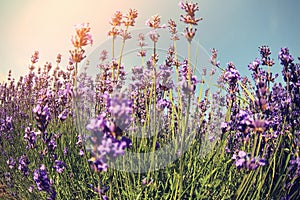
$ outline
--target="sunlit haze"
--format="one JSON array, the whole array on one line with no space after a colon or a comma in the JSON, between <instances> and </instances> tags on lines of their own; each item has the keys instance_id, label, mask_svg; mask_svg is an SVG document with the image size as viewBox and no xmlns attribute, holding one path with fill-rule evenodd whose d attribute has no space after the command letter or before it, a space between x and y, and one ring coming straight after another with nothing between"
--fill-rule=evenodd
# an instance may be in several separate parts
<instances>
[{"instance_id":1,"label":"sunlit haze","mask_svg":"<svg viewBox=\"0 0 300 200\"><path fill-rule=\"evenodd\" d=\"M0 3L1 18L0 19L1 33L0 60L1 58L0 81L4 80L10 68L15 78L27 72L31 56L36 49L40 52L40 60L39 65L43 65L47 61L54 63L58 53L62 54L63 65L67 62L69 55L68 51L72 48L70 40L71 36L74 32L74 25L89 21L94 41L93 47L87 47L87 53L107 39L107 32L110 27L108 21L116 9L126 13L130 7L138 10L139 14L136 27L144 27L145 20L156 14L162 15L162 23L166 23L171 18L179 22L181 11L176 0L153 0L149 1L141 0L120 0L116 1L100 0L66 0L62 1L56 0L5 0ZM232 60L237 66L239 70L247 69L247 64L258 56L258 47L262 45L269 45L273 54L273 58L277 61L277 54L281 47L287 46L295 57L300 56L300 29L298 25L300 14L296 9L300 7L299 1L293 0L282 1L276 0L250 1L230 0L226 1L208 0L197 0L200 10L197 14L205 19L199 23L196 39L205 49L216 48L219 52L219 58L223 65Z\"/></svg>"}]
</instances>

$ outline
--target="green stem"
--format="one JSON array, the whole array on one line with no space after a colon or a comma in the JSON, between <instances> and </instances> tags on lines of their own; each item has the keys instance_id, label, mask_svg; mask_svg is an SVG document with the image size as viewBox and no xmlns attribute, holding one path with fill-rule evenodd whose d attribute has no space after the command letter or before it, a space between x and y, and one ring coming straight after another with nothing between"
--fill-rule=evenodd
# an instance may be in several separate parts
<instances>
[{"instance_id":1,"label":"green stem","mask_svg":"<svg viewBox=\"0 0 300 200\"><path fill-rule=\"evenodd\" d=\"M154 132L154 136L153 140L152 149L150 169L147 176L147 180L150 180L151 170L153 170L154 160L154 152L155 150L158 133L156 126L156 90L156 61L155 57L156 53L156 42L154 42L154 56L152 61L153 65L153 82L152 86L151 95L153 92L154 97L153 98L153 119L150 121L154 123L153 124L151 122L150 125L150 129L152 132L151 125L152 124L153 131ZM151 104L150 105L151 107Z\"/></svg>"},{"instance_id":2,"label":"green stem","mask_svg":"<svg viewBox=\"0 0 300 200\"><path fill-rule=\"evenodd\" d=\"M117 73L116 77L116 81L118 81L118 79L120 71L121 62L123 54L125 43L125 38L123 38L122 43L122 45L119 58L118 63ZM130 26L126 26L125 33L124 33L126 36L128 29L128 27Z\"/></svg>"},{"instance_id":3,"label":"green stem","mask_svg":"<svg viewBox=\"0 0 300 200\"><path fill-rule=\"evenodd\" d=\"M186 113L186 116L184 124L182 128L181 138L180 151L180 169L179 177L180 175L179 186L179 195L180 197L183 189L183 168L184 164L183 155L183 146L185 138L186 133L188 128L189 117L190 111L191 100L191 96L189 93L188 97L188 101Z\"/></svg>"},{"instance_id":4,"label":"green stem","mask_svg":"<svg viewBox=\"0 0 300 200\"><path fill-rule=\"evenodd\" d=\"M192 75L191 66L191 42L189 42L188 45L188 75L187 73L188 77L187 76L188 80L188 84L190 87L191 83L191 73Z\"/></svg>"},{"instance_id":5,"label":"green stem","mask_svg":"<svg viewBox=\"0 0 300 200\"><path fill-rule=\"evenodd\" d=\"M115 57L114 49L115 47L115 37L113 37L112 40L112 59L116 58ZM113 64L112 66L112 80L114 80L115 74L115 70Z\"/></svg>"}]
</instances>

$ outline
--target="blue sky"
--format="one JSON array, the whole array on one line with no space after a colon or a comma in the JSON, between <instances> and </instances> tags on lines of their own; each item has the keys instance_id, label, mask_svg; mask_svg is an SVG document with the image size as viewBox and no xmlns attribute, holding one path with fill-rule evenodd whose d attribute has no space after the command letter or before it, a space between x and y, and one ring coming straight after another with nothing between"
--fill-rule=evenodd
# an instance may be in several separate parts
<instances>
[{"instance_id":1,"label":"blue sky","mask_svg":"<svg viewBox=\"0 0 300 200\"><path fill-rule=\"evenodd\" d=\"M107 39L106 34L109 29L108 20L116 9L125 12L130 8L135 8L140 12L137 21L137 28L143 28L145 22L151 15L158 14L162 16L162 22L166 24L168 19L173 18L179 23L179 17L182 12L178 6L178 0L154 0L150 1L142 0L85 0L0 0L0 7L1 16L0 21L1 31L0 44L0 57L1 61L0 72L1 82L7 74L9 69L13 69L13 76L16 77L27 72L27 68L32 54L35 50L40 50L41 66L47 61L54 63L57 53L61 53L65 64L69 55L68 51L71 47L70 38L74 31L73 26L83 22L90 22L94 39L94 45L87 48L87 53L92 52ZM300 57L300 28L299 24L300 14L300 1L296 0L228 0L224 1L218 0L193 0L199 4L200 10L197 14L205 19L199 23L196 39L207 52L211 48L216 48L219 52L219 58L223 66L230 61L234 62L242 74L246 73L248 63L259 56L258 47L262 45L267 45L271 48L272 56L276 62L273 71L281 71L277 58L277 54L281 47L288 47L295 58ZM200 65L207 65L207 59L204 55L204 61L198 61ZM185 24L178 27L183 30Z\"/></svg>"}]
</instances>

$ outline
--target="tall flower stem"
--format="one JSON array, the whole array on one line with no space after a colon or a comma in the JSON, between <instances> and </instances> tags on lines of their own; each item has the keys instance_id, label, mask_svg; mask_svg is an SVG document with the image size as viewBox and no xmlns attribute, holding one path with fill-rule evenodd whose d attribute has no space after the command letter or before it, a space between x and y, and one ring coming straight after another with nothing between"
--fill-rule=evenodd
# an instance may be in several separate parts
<instances>
[{"instance_id":1,"label":"tall flower stem","mask_svg":"<svg viewBox=\"0 0 300 200\"><path fill-rule=\"evenodd\" d=\"M180 86L181 85L177 84L177 88L176 86L177 91L178 105L181 110L182 110L182 108L181 101L182 103L181 97L181 93ZM177 45L175 40L173 43L174 49L174 58L176 62L178 61ZM180 82L179 71L177 63L176 63L175 68L175 70L177 78L177 82L178 84ZM179 118L178 120L180 120Z\"/></svg>"},{"instance_id":2,"label":"tall flower stem","mask_svg":"<svg viewBox=\"0 0 300 200\"><path fill-rule=\"evenodd\" d=\"M188 45L188 75L187 73L188 77L187 76L188 79L188 85L191 86L191 72L192 74L191 69L191 43L189 40Z\"/></svg>"},{"instance_id":3,"label":"tall flower stem","mask_svg":"<svg viewBox=\"0 0 300 200\"><path fill-rule=\"evenodd\" d=\"M187 107L185 119L184 125L182 127L181 139L180 148L180 160L179 179L180 177L179 184L179 197L181 196L183 188L183 177L184 169L183 171L184 166L184 162L183 157L184 157L183 153L183 147L185 139L186 133L188 130L188 126L190 110L191 102L191 94L189 94L188 97Z\"/></svg>"},{"instance_id":4,"label":"tall flower stem","mask_svg":"<svg viewBox=\"0 0 300 200\"><path fill-rule=\"evenodd\" d=\"M113 35L112 42L112 57L114 60L115 56L114 50L115 46L115 38ZM112 66L112 80L114 80L115 72L114 66Z\"/></svg>"},{"instance_id":5,"label":"tall flower stem","mask_svg":"<svg viewBox=\"0 0 300 200\"><path fill-rule=\"evenodd\" d=\"M125 45L126 38L124 37L126 36L124 36L122 42L121 50L120 53L118 63L116 78L116 81L118 81L119 73L120 73L120 69L122 58ZM125 31L124 35L125 35L127 34L128 30L129 25L128 27L127 25Z\"/></svg>"},{"instance_id":6,"label":"tall flower stem","mask_svg":"<svg viewBox=\"0 0 300 200\"><path fill-rule=\"evenodd\" d=\"M153 46L154 46L152 62L153 68L153 81L151 94L152 92L154 96L153 99L153 120L151 120L150 129L154 133L152 147L151 152L152 150L151 159L150 169L147 175L147 179L149 180L151 176L151 171L154 170L154 159L155 155L154 153L158 136L158 130L156 126L156 102L157 98L156 93L156 42L154 42ZM152 125L152 130L151 127L151 123ZM151 102L150 105L151 107ZM159 123L159 120L158 121Z\"/></svg>"},{"instance_id":7,"label":"tall flower stem","mask_svg":"<svg viewBox=\"0 0 300 200\"><path fill-rule=\"evenodd\" d=\"M73 86L76 87L77 87L77 79L76 81L77 77L78 69L78 64L76 61L75 66L75 71L74 78L74 82Z\"/></svg>"},{"instance_id":8,"label":"tall flower stem","mask_svg":"<svg viewBox=\"0 0 300 200\"><path fill-rule=\"evenodd\" d=\"M115 58L115 52L114 54L115 44L115 38L113 35L112 42L112 58Z\"/></svg>"},{"instance_id":9,"label":"tall flower stem","mask_svg":"<svg viewBox=\"0 0 300 200\"><path fill-rule=\"evenodd\" d=\"M188 126L190 110L191 102L191 95L189 92L188 97L188 99L185 119L183 122L181 137L180 148L179 168L179 197L180 197L182 192L183 186L183 169L184 163L183 156L184 158L183 151L183 147L187 130L188 130ZM191 72L192 74L191 67L191 41L189 41L188 44L188 72L187 76L188 80L188 88L191 88Z\"/></svg>"}]
</instances>

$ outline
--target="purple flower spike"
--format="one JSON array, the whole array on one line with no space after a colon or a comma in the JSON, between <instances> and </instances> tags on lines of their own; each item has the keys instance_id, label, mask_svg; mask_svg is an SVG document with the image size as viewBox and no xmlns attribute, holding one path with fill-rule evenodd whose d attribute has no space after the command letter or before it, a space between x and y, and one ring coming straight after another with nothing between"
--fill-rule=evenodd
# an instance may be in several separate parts
<instances>
[{"instance_id":1,"label":"purple flower spike","mask_svg":"<svg viewBox=\"0 0 300 200\"><path fill-rule=\"evenodd\" d=\"M265 166L266 164L266 160L262 158L258 160L258 164L261 166Z\"/></svg>"},{"instance_id":2,"label":"purple flower spike","mask_svg":"<svg viewBox=\"0 0 300 200\"><path fill-rule=\"evenodd\" d=\"M287 48L281 48L281 49L278 55L278 59L281 60L281 64L285 66L288 66L288 64L292 63L294 59L293 59L292 55L289 54L289 49Z\"/></svg>"},{"instance_id":3,"label":"purple flower spike","mask_svg":"<svg viewBox=\"0 0 300 200\"><path fill-rule=\"evenodd\" d=\"M83 150L81 149L80 148L79 154L82 158L85 154Z\"/></svg>"},{"instance_id":4,"label":"purple flower spike","mask_svg":"<svg viewBox=\"0 0 300 200\"><path fill-rule=\"evenodd\" d=\"M103 171L107 171L108 167L108 165L106 163L99 159L98 159L93 163L94 165L95 170L99 172Z\"/></svg>"},{"instance_id":5,"label":"purple flower spike","mask_svg":"<svg viewBox=\"0 0 300 200\"><path fill-rule=\"evenodd\" d=\"M51 139L47 145L49 150L52 151L54 151L55 150L57 146L55 140L53 139Z\"/></svg>"},{"instance_id":6,"label":"purple flower spike","mask_svg":"<svg viewBox=\"0 0 300 200\"><path fill-rule=\"evenodd\" d=\"M89 124L86 126L87 130L94 131L92 132L97 132L102 131L105 127L106 120L105 119L106 115L107 114L103 113L99 115L98 116L98 117L94 119L91 119Z\"/></svg>"},{"instance_id":7,"label":"purple flower spike","mask_svg":"<svg viewBox=\"0 0 300 200\"><path fill-rule=\"evenodd\" d=\"M268 46L263 46L259 48L259 49L261 56L262 65L273 66L275 64L273 60L273 58L272 60L269 56L271 55L271 52Z\"/></svg>"},{"instance_id":8,"label":"purple flower spike","mask_svg":"<svg viewBox=\"0 0 300 200\"><path fill-rule=\"evenodd\" d=\"M240 152L238 154L239 158L244 158L246 156L246 152L242 151L238 151Z\"/></svg>"},{"instance_id":9,"label":"purple flower spike","mask_svg":"<svg viewBox=\"0 0 300 200\"><path fill-rule=\"evenodd\" d=\"M252 155L246 153L245 151L239 151L238 154L233 154L232 159L236 161L234 163L238 169L245 168L243 169L250 170L254 170L258 168L260 166L265 166L266 162L267 161L263 158L253 157L254 158L249 157Z\"/></svg>"},{"instance_id":10,"label":"purple flower spike","mask_svg":"<svg viewBox=\"0 0 300 200\"><path fill-rule=\"evenodd\" d=\"M28 159L26 154L25 154L21 156L19 160L19 164L18 169L22 171L24 175L24 176L28 176L29 175L28 166L30 163L30 161Z\"/></svg>"},{"instance_id":11,"label":"purple flower spike","mask_svg":"<svg viewBox=\"0 0 300 200\"><path fill-rule=\"evenodd\" d=\"M34 146L36 142L37 136L41 133L37 132L35 132L30 128L32 127L26 127L25 130L24 140L27 142L27 147L25 148L34 148Z\"/></svg>"},{"instance_id":12,"label":"purple flower spike","mask_svg":"<svg viewBox=\"0 0 300 200\"><path fill-rule=\"evenodd\" d=\"M56 193L56 191L52 188L51 187L51 182L47 175L47 171L44 165L42 164L39 168L34 171L33 178L36 184L37 188L40 191L44 191L51 195L46 199L55 199Z\"/></svg>"},{"instance_id":13,"label":"purple flower spike","mask_svg":"<svg viewBox=\"0 0 300 200\"><path fill-rule=\"evenodd\" d=\"M229 84L230 85L235 85L240 78L240 75L237 69L236 69L234 64L230 62L229 64L228 62L228 66L225 73L224 74L224 78Z\"/></svg>"},{"instance_id":14,"label":"purple flower spike","mask_svg":"<svg viewBox=\"0 0 300 200\"><path fill-rule=\"evenodd\" d=\"M238 167L242 167L246 160L243 158L239 159L237 159L235 163L236 166Z\"/></svg>"},{"instance_id":15,"label":"purple flower spike","mask_svg":"<svg viewBox=\"0 0 300 200\"><path fill-rule=\"evenodd\" d=\"M66 146L63 151L65 156L66 155L68 154L68 148Z\"/></svg>"},{"instance_id":16,"label":"purple flower spike","mask_svg":"<svg viewBox=\"0 0 300 200\"><path fill-rule=\"evenodd\" d=\"M69 110L68 109L64 109L62 113L60 114L59 114L58 118L63 121L66 119L69 113Z\"/></svg>"},{"instance_id":17,"label":"purple flower spike","mask_svg":"<svg viewBox=\"0 0 300 200\"><path fill-rule=\"evenodd\" d=\"M67 165L63 162L59 160L56 160L55 163L55 165L53 166L56 170L56 172L61 173L63 172L66 166Z\"/></svg>"},{"instance_id":18,"label":"purple flower spike","mask_svg":"<svg viewBox=\"0 0 300 200\"><path fill-rule=\"evenodd\" d=\"M35 170L34 172L34 176L33 178L36 183L37 187L38 190L40 191L44 190L42 191L50 192L50 180L48 178L46 169L44 165L40 165L42 166L40 168Z\"/></svg>"},{"instance_id":19,"label":"purple flower spike","mask_svg":"<svg viewBox=\"0 0 300 200\"><path fill-rule=\"evenodd\" d=\"M260 62L258 58L256 58L253 62L248 65L248 68L253 71L256 72L257 72L258 68L260 64Z\"/></svg>"},{"instance_id":20,"label":"purple flower spike","mask_svg":"<svg viewBox=\"0 0 300 200\"><path fill-rule=\"evenodd\" d=\"M8 161L7 159L7 164L8 164L10 169L13 169L16 163L12 157L10 157Z\"/></svg>"}]
</instances>

